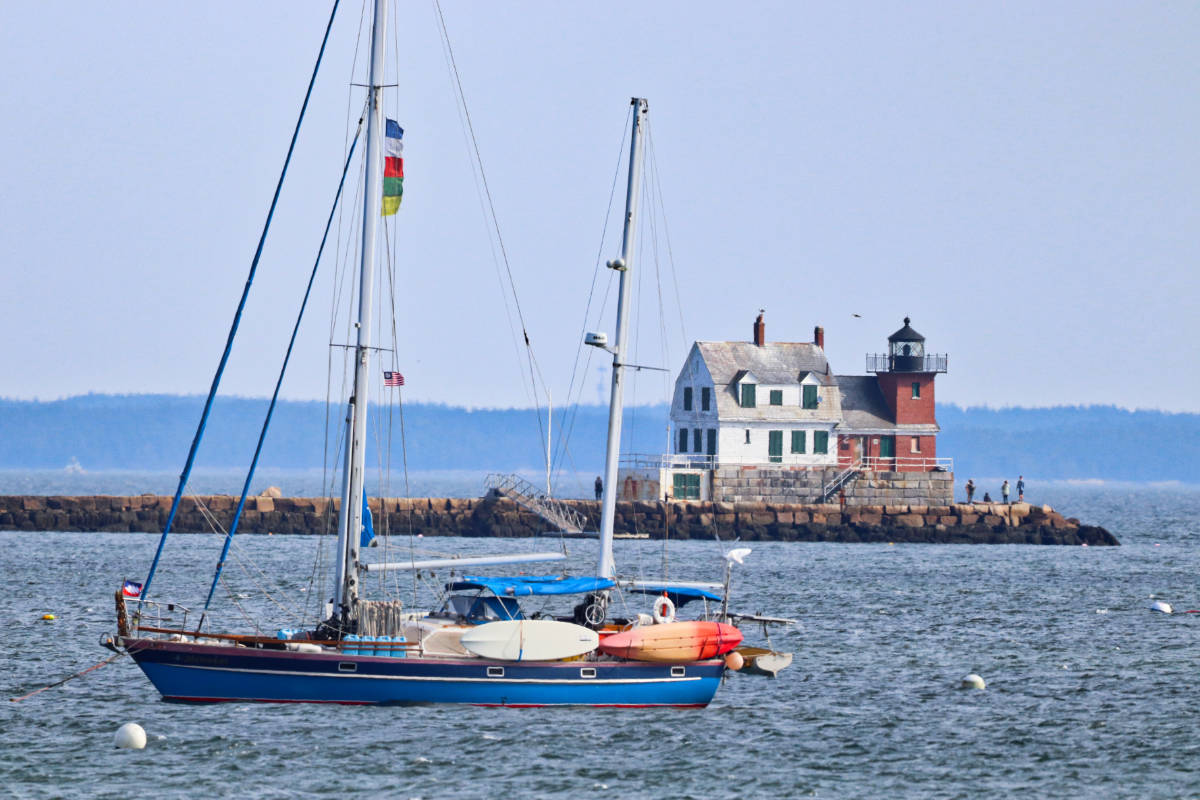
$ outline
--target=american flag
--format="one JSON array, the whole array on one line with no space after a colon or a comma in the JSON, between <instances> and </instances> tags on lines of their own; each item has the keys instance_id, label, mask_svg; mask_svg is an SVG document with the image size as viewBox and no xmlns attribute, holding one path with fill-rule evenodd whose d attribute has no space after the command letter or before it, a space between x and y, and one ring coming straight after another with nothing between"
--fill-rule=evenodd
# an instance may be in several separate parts
<instances>
[{"instance_id":1,"label":"american flag","mask_svg":"<svg viewBox=\"0 0 1200 800\"><path fill-rule=\"evenodd\" d=\"M384 385L389 387L405 385L405 380L403 375L400 372L386 371L383 373L384 379Z\"/></svg>"}]
</instances>

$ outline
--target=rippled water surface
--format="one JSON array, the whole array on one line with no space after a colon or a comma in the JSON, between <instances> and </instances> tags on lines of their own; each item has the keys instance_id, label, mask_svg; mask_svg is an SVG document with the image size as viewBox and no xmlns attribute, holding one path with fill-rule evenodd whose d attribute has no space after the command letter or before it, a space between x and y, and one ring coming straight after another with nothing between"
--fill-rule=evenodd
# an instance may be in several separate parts
<instances>
[{"instance_id":1,"label":"rippled water surface","mask_svg":"<svg viewBox=\"0 0 1200 800\"><path fill-rule=\"evenodd\" d=\"M1200 711L1195 700L1200 614L1178 613L1200 607L1197 581L1200 493L1195 490L1059 486L1044 498L1066 513L1112 529L1125 545L1119 548L760 543L735 577L735 609L796 617L796 628L772 634L776 646L795 652L795 663L775 681L733 674L706 710L483 709L448 707L369 708L274 705L185 706L164 703L128 658L19 703L0 704L0 794L21 797L593 797L1171 797L1200 796ZM142 578L158 537L141 534L1 534L0 558L7 589L0 597L3 695L19 695L96 663L107 655L95 642L112 628L112 591L122 578ZM247 536L238 541L242 560L280 577L285 596L307 598L317 539ZM220 540L193 535L172 537L155 593L195 604L205 589ZM674 577L719 578L719 544L689 540L670 547L668 567ZM548 541L425 539L415 546L439 552L488 552L545 549ZM618 561L628 570L657 575L663 565L660 542L618 542ZM239 603L279 622L286 611L257 597L258 573L231 567L230 582ZM127 720L143 724L151 740L144 751L115 751L112 732ZM592 562L592 542L569 542L581 572ZM971 671L987 679L986 691L959 691L957 681ZM1176 606L1171 617L1146 610L1153 597ZM226 595L221 617L240 628L238 612ZM410 600L414 587L404 579L390 587Z\"/></svg>"}]
</instances>

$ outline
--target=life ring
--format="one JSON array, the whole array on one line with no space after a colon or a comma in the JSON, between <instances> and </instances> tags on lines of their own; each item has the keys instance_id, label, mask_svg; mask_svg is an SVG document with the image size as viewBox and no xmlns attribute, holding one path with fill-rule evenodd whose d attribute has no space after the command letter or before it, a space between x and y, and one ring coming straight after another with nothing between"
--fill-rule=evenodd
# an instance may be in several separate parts
<instances>
[{"instance_id":1,"label":"life ring","mask_svg":"<svg viewBox=\"0 0 1200 800\"><path fill-rule=\"evenodd\" d=\"M665 594L655 600L652 611L654 621L659 624L669 623L675 620L676 609L674 604L668 596Z\"/></svg>"}]
</instances>

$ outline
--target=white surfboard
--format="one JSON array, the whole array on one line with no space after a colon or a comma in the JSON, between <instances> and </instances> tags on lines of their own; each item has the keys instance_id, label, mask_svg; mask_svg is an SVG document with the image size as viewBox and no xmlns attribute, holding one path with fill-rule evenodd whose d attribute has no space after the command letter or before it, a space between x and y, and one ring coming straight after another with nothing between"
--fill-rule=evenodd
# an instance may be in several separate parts
<instances>
[{"instance_id":1,"label":"white surfboard","mask_svg":"<svg viewBox=\"0 0 1200 800\"><path fill-rule=\"evenodd\" d=\"M509 620L481 624L461 636L461 645L475 655L485 658L509 661L545 661L569 658L594 651L599 643L598 633L590 629L570 623L550 620Z\"/></svg>"}]
</instances>

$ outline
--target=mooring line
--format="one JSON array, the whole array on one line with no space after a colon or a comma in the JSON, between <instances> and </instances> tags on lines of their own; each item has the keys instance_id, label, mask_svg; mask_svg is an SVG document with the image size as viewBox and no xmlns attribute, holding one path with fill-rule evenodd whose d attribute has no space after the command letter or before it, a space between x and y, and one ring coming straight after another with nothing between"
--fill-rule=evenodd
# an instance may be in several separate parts
<instances>
[{"instance_id":1,"label":"mooring line","mask_svg":"<svg viewBox=\"0 0 1200 800\"><path fill-rule=\"evenodd\" d=\"M127 655L127 652L120 652L84 670L56 682L40 688L21 697L13 697L9 698L11 702L20 702L44 691L48 689L63 685L69 681L82 676L98 668L111 663Z\"/></svg>"}]
</instances>

